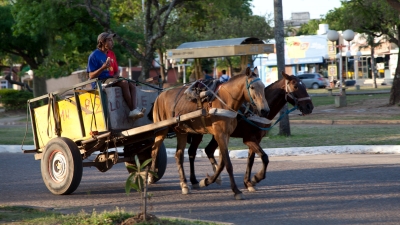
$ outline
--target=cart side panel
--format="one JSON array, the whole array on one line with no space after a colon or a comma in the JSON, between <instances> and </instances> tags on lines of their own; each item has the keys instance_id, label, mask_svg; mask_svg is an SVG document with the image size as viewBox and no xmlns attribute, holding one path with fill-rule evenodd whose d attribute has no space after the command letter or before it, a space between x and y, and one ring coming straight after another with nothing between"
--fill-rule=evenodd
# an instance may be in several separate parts
<instances>
[{"instance_id":1,"label":"cart side panel","mask_svg":"<svg viewBox=\"0 0 400 225\"><path fill-rule=\"evenodd\" d=\"M152 123L153 122L148 119L147 115L149 112L151 107L158 95L158 91L144 86L142 87L136 87L136 94L137 104L139 108L143 107L146 108L145 116L139 119L135 120L128 118L129 113L129 109L123 98L121 88L119 87L114 87L104 88L107 95L108 103L108 108L110 123L110 129L114 130L129 129L140 126L145 125Z\"/></svg>"},{"instance_id":2,"label":"cart side panel","mask_svg":"<svg viewBox=\"0 0 400 225\"><path fill-rule=\"evenodd\" d=\"M61 125L61 136L66 137L72 140L84 140L91 137L90 132L93 131L98 131L100 132L107 131L102 109L100 98L97 94L86 93L79 95L79 97L81 103L83 123L85 127L85 135L83 138L80 129L80 125L77 107L74 97L63 100L59 100L57 103L59 108L59 114ZM49 141L57 136L55 132L55 121L52 115L52 106L50 109L50 117L48 114L48 104L34 109L34 113L36 124L36 128L39 148L43 148Z\"/></svg>"},{"instance_id":3,"label":"cart side panel","mask_svg":"<svg viewBox=\"0 0 400 225\"><path fill-rule=\"evenodd\" d=\"M72 120L68 121L68 119L64 121L63 126L69 129L67 130L66 134L70 135L74 137L73 140L80 139L87 139L91 137L91 132L94 131L103 132L107 131L107 128L104 116L103 109L100 97L98 94L88 93L83 94L79 95L79 100L81 104L81 111L83 122L85 129L85 136L81 137L79 130L77 130L77 126L79 126L79 119L77 115ZM73 96L68 100L76 106ZM70 112L73 110L77 111L76 108L68 108Z\"/></svg>"}]
</instances>

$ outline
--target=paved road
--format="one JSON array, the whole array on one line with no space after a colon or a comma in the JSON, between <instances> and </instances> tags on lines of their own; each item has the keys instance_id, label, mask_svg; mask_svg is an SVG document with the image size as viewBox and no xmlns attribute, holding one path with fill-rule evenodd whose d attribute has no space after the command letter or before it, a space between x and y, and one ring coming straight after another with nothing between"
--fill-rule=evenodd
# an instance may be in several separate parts
<instances>
[{"instance_id":1,"label":"paved road","mask_svg":"<svg viewBox=\"0 0 400 225\"><path fill-rule=\"evenodd\" d=\"M193 190L190 195L180 195L179 183L174 160L170 157L166 173L157 184L151 186L149 191L155 195L150 202L149 212L161 216L169 216L216 221L237 224L397 224L400 220L400 154L341 154L333 155L271 157L266 181L260 183L258 192L254 193L244 191L245 201L234 200L228 181L227 173L223 172L223 185L219 186L215 184L201 190ZM20 205L42 207L65 213L75 213L84 210L88 212L95 211L113 210L117 207L136 212L139 210L139 197L136 192L127 197L124 191L124 182L127 176L123 164L118 164L105 173L98 172L96 168L85 168L81 184L72 195L60 196L52 195L46 188L42 181L40 171L40 161L35 161L32 155L16 153L0 153L0 205ZM237 184L243 189L242 180L246 159L232 159ZM201 158L197 161L198 178L203 178L207 172L212 172L207 159Z\"/></svg>"}]
</instances>

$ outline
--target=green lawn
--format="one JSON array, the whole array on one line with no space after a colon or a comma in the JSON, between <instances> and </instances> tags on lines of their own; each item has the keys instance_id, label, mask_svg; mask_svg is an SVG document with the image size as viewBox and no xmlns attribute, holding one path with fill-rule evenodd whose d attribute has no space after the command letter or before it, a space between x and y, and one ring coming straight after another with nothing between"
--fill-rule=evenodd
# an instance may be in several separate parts
<instances>
[{"instance_id":1,"label":"green lawn","mask_svg":"<svg viewBox=\"0 0 400 225\"><path fill-rule=\"evenodd\" d=\"M329 125L317 125L316 126L291 124L291 137L282 137L278 135L279 130L278 126L274 127L267 136L263 140L261 145L265 148L307 146L340 145L355 144L366 145L381 144L396 145L400 144L400 129L395 125L379 125L369 126L365 125L351 126L337 125L333 126ZM4 129L0 129L0 144L11 145L20 145L25 137L24 145L33 145L33 138L30 124L28 124L27 134L25 126L10 126ZM341 117L335 117L335 115L328 115L324 117L324 115L314 116L312 115L303 117L301 116L291 116L291 120L306 120L325 119L334 120L338 119L355 120L381 119L390 120L400 120L400 113L397 115L390 115L382 117L377 117L376 115L350 116L345 118ZM371 95L347 95L347 103L354 106L361 105L367 100L373 98L383 102L382 103L388 102L389 94L375 94ZM315 107L334 104L334 97L330 96L313 96L312 100ZM232 149L240 149L247 148L240 139L231 138L229 148ZM173 138L164 140L167 148L175 148L177 139ZM205 135L199 148L204 148L210 140L210 135ZM321 89L309 90L309 92L326 91ZM0 112L0 118L3 116Z\"/></svg>"}]
</instances>

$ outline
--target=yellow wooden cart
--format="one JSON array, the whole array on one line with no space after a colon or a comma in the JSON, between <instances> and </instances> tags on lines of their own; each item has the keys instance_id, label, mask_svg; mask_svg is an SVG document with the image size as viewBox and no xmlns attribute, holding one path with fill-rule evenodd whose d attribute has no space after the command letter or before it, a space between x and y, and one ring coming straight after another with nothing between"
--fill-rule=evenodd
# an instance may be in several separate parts
<instances>
[{"instance_id":1,"label":"yellow wooden cart","mask_svg":"<svg viewBox=\"0 0 400 225\"><path fill-rule=\"evenodd\" d=\"M41 160L41 172L44 183L53 194L69 194L75 191L79 185L82 177L83 167L95 167L102 172L109 170L114 164L124 162L128 165L133 164L135 154L141 161L151 158L151 148L154 142L155 132L161 129L167 129L168 125L205 115L205 110L199 110L167 120L154 123L146 116L136 120L128 119L129 110L123 98L120 87L102 87L101 82L92 80L75 85L67 89L58 91L32 99L28 100L35 150L24 150L24 153L35 153L35 160ZM148 112L158 95L160 89L156 87L140 86L137 90L136 96L139 107L146 107ZM158 176L157 180L161 179L165 171L167 163L166 150L164 146L159 151L156 162ZM97 82L97 89L86 88L93 82ZM123 152L118 152L117 147L123 147ZM94 159L89 159L91 155L95 155Z\"/></svg>"}]
</instances>

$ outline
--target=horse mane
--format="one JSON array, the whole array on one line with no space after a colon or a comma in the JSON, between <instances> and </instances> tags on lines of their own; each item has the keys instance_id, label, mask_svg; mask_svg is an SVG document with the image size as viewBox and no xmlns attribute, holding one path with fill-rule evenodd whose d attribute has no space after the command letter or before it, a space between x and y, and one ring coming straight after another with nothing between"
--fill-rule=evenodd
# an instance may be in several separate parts
<instances>
[{"instance_id":1,"label":"horse mane","mask_svg":"<svg viewBox=\"0 0 400 225\"><path fill-rule=\"evenodd\" d=\"M266 87L265 90L266 91L270 89L283 79L282 77L281 79L279 79Z\"/></svg>"}]
</instances>

